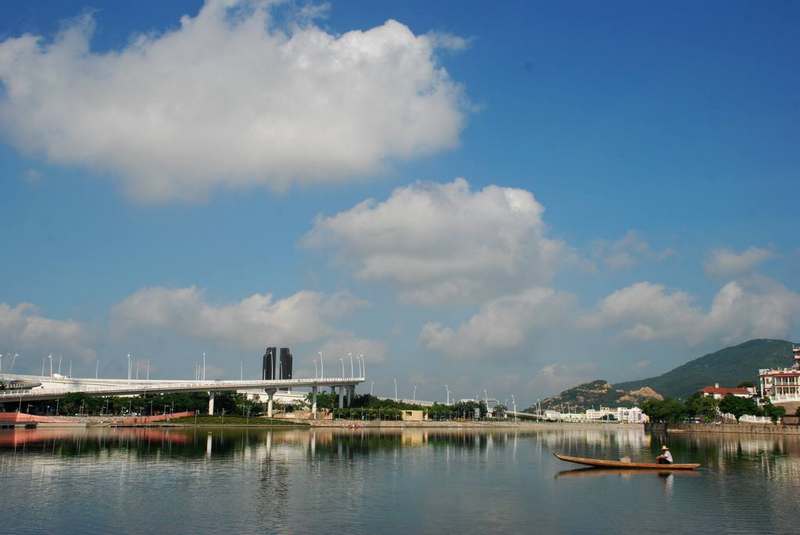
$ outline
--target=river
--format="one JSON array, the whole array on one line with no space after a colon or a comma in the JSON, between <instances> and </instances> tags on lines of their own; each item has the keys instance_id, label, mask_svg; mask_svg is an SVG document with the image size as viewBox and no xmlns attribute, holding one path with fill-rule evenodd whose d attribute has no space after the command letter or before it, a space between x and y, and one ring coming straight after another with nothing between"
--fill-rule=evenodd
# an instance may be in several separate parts
<instances>
[{"instance_id":1,"label":"river","mask_svg":"<svg viewBox=\"0 0 800 535\"><path fill-rule=\"evenodd\" d=\"M231 533L539 533L799 533L800 521L796 506L800 491L800 439L793 437L681 434L662 437L634 429L564 430L479 432L423 430L388 431L223 429L49 429L0 431L0 493L3 505L0 532L17 534L38 533L86 534ZM704 467L695 474L628 473L611 471L579 471L553 457L552 452L607 458L653 459L666 439L677 462L700 462Z\"/></svg>"}]
</instances>

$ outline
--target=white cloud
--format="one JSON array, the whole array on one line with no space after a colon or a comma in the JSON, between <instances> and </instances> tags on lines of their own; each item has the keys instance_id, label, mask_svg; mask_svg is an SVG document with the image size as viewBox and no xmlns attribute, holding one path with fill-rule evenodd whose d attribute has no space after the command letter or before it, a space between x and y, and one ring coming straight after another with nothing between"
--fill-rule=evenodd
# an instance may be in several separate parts
<instances>
[{"instance_id":1,"label":"white cloud","mask_svg":"<svg viewBox=\"0 0 800 535\"><path fill-rule=\"evenodd\" d=\"M156 287L139 290L115 306L112 311L112 331L118 335L129 331L141 329L165 329L181 335L229 343L247 350L260 349L268 344L285 345L316 341L328 336L336 336L340 334L330 321L348 314L365 303L346 293L326 295L308 291L302 291L284 299L276 300L269 294L254 294L236 303L217 306L207 303L201 291L195 287L173 289Z\"/></svg>"},{"instance_id":2,"label":"white cloud","mask_svg":"<svg viewBox=\"0 0 800 535\"><path fill-rule=\"evenodd\" d=\"M28 168L23 173L23 180L27 183L31 185L37 184L41 180L42 176L42 172L32 168Z\"/></svg>"},{"instance_id":3,"label":"white cloud","mask_svg":"<svg viewBox=\"0 0 800 535\"><path fill-rule=\"evenodd\" d=\"M602 300L596 311L585 316L580 323L585 327L620 327L624 337L643 341L673 339L681 339L693 346L702 342L716 342L731 343L759 337L783 337L791 334L793 325L800 319L800 295L773 281L762 277L729 282L719 290L707 311L696 305L693 297L684 292L667 290L663 285L641 282L616 291Z\"/></svg>"},{"instance_id":4,"label":"white cloud","mask_svg":"<svg viewBox=\"0 0 800 535\"><path fill-rule=\"evenodd\" d=\"M84 166L120 178L129 192L141 200L157 201L200 198L218 186L237 188L260 184L282 189L294 184L333 182L374 171L391 159L412 158L456 146L464 121L465 101L462 90L436 61L436 47L459 48L465 43L445 34L415 35L407 26L392 20L368 30L333 35L308 22L320 11L299 10L294 22L279 28L271 17L271 2L209 0L195 17L183 16L178 27L165 32L136 35L123 49L97 53L89 46L95 23L90 15L82 17L68 25L51 43L30 33L0 42L0 128L21 151L43 154L54 163Z\"/></svg>"},{"instance_id":5,"label":"white cloud","mask_svg":"<svg viewBox=\"0 0 800 535\"><path fill-rule=\"evenodd\" d=\"M567 316L567 311L573 306L573 296L547 288L535 287L514 295L502 297L491 301L482 306L479 312L455 329L431 322L425 324L420 334L420 342L429 348L453 357L472 358L483 356L491 359L520 347L533 333L555 326Z\"/></svg>"},{"instance_id":6,"label":"white cloud","mask_svg":"<svg viewBox=\"0 0 800 535\"><path fill-rule=\"evenodd\" d=\"M618 270L632 267L643 260L662 260L674 255L674 250L666 249L662 251L654 251L646 240L636 231L630 229L622 238L613 241L603 240L597 240L592 245L592 258L609 269Z\"/></svg>"},{"instance_id":7,"label":"white cloud","mask_svg":"<svg viewBox=\"0 0 800 535\"><path fill-rule=\"evenodd\" d=\"M448 183L419 183L396 189L386 201L367 200L348 210L330 217L319 217L303 242L309 247L333 249L339 262L352 267L359 279L391 282L398 287L402 300L424 304L471 300L497 295L504 290L548 282L552 278L558 262L564 255L566 248L562 242L548 238L542 216L544 209L529 191L491 186L473 192L464 178Z\"/></svg>"},{"instance_id":8,"label":"white cloud","mask_svg":"<svg viewBox=\"0 0 800 535\"><path fill-rule=\"evenodd\" d=\"M580 362L576 363L551 363L540 368L528 384L528 390L541 393L547 395L557 393L566 389L597 379L597 364L590 362Z\"/></svg>"},{"instance_id":9,"label":"white cloud","mask_svg":"<svg viewBox=\"0 0 800 535\"><path fill-rule=\"evenodd\" d=\"M71 320L55 320L40 315L34 305L27 303L23 303L13 306L0 302L0 348L21 352L26 351L34 351L44 353L62 353L66 355L71 355L88 360L94 358L95 354L94 350L87 345L89 336L82 324Z\"/></svg>"},{"instance_id":10,"label":"white cloud","mask_svg":"<svg viewBox=\"0 0 800 535\"><path fill-rule=\"evenodd\" d=\"M711 252L704 265L705 271L709 276L716 278L728 278L752 272L757 265L773 257L774 255L773 251L763 248L751 247L739 253L728 249L718 249Z\"/></svg>"}]
</instances>

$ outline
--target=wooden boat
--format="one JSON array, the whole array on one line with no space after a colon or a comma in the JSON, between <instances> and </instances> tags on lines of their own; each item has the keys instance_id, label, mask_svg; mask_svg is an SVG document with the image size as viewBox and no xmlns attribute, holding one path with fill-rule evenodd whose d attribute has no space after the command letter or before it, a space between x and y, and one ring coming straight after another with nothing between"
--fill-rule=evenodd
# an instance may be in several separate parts
<instances>
[{"instance_id":1,"label":"wooden boat","mask_svg":"<svg viewBox=\"0 0 800 535\"><path fill-rule=\"evenodd\" d=\"M700 467L700 464L695 463L677 464L639 463L625 461L596 459L564 455L558 453L554 453L555 457L563 461L579 464L592 467L607 468L616 468L636 470L658 470L662 471L681 470L694 470Z\"/></svg>"}]
</instances>

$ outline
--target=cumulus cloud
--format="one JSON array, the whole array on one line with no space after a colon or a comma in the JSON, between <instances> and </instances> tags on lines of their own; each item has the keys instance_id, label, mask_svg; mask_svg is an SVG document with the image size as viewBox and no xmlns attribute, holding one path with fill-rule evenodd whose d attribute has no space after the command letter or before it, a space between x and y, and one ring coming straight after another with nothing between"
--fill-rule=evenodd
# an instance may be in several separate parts
<instances>
[{"instance_id":1,"label":"cumulus cloud","mask_svg":"<svg viewBox=\"0 0 800 535\"><path fill-rule=\"evenodd\" d=\"M520 189L489 186L473 192L466 180L460 178L448 183L418 183L397 189L384 201L367 200L348 210L332 216L319 218L302 242L308 247L331 249L341 263L352 268L359 279L391 282L398 287L402 300L423 304L470 300L503 294L502 290L549 282L566 250L564 243L548 237L542 217L544 209L530 192Z\"/></svg>"},{"instance_id":2,"label":"cumulus cloud","mask_svg":"<svg viewBox=\"0 0 800 535\"><path fill-rule=\"evenodd\" d=\"M35 351L45 353L57 353L70 354L83 359L89 360L95 358L95 351L87 345L90 338L83 325L75 321L51 319L40 315L36 307L29 303L23 303L13 306L0 302L0 347L21 352L26 351Z\"/></svg>"},{"instance_id":3,"label":"cumulus cloud","mask_svg":"<svg viewBox=\"0 0 800 535\"><path fill-rule=\"evenodd\" d=\"M732 281L723 286L715 296L709 309L704 311L686 292L669 290L662 285L645 282L640 282L614 292L602 300L596 310L582 318L580 323L586 327L620 327L625 338L645 341L669 339L682 339L691 345L711 341L730 343L758 337L782 337L790 334L793 326L800 317L800 295L774 281L763 278L751 278L746 280Z\"/></svg>"},{"instance_id":4,"label":"cumulus cloud","mask_svg":"<svg viewBox=\"0 0 800 535\"><path fill-rule=\"evenodd\" d=\"M452 357L473 358L483 356L490 358L501 355L521 346L532 334L554 326L564 319L574 300L571 295L558 292L549 288L535 287L514 295L506 296L490 301L481 307L480 311L455 329L433 322L425 324L420 334L420 342L430 349L438 351Z\"/></svg>"},{"instance_id":5,"label":"cumulus cloud","mask_svg":"<svg viewBox=\"0 0 800 535\"><path fill-rule=\"evenodd\" d=\"M728 278L752 272L758 265L774 256L773 251L763 248L751 247L739 253L729 249L718 249L711 252L706 261L704 267L706 273L710 276L716 278Z\"/></svg>"},{"instance_id":6,"label":"cumulus cloud","mask_svg":"<svg viewBox=\"0 0 800 535\"><path fill-rule=\"evenodd\" d=\"M601 264L608 269L615 270L630 268L644 260L663 260L673 255L674 251L670 249L665 249L661 251L655 251L639 232L630 229L621 239L611 241L607 240L597 240L592 245L591 255L595 263Z\"/></svg>"},{"instance_id":7,"label":"cumulus cloud","mask_svg":"<svg viewBox=\"0 0 800 535\"><path fill-rule=\"evenodd\" d=\"M540 368L531 380L528 385L529 390L542 393L546 395L559 392L571 387L597 379L597 367L596 363L588 362L579 362L575 363L551 363Z\"/></svg>"},{"instance_id":8,"label":"cumulus cloud","mask_svg":"<svg viewBox=\"0 0 800 535\"><path fill-rule=\"evenodd\" d=\"M197 199L218 186L237 188L260 184L281 190L291 185L338 181L377 170L388 160L412 158L456 146L464 121L465 99L461 88L436 61L436 48L463 48L465 41L443 34L416 35L406 26L391 19L378 27L333 36L307 20L320 14L300 11L293 22L280 27L271 16L272 2L209 0L195 17L183 16L178 27L164 32L135 35L122 50L93 51L90 44L95 22L87 15L72 22L51 41L29 34L0 41L0 127L10 141L24 152L43 154L52 162L82 166L120 178L129 192L141 200Z\"/></svg>"},{"instance_id":9,"label":"cumulus cloud","mask_svg":"<svg viewBox=\"0 0 800 535\"><path fill-rule=\"evenodd\" d=\"M327 336L335 336L341 333L330 323L334 319L345 315L366 303L345 292L329 295L306 291L302 291L283 299L276 300L269 294L254 294L236 303L216 306L206 302L202 291L195 287L173 289L156 287L139 290L112 308L112 330L117 335L138 329L165 329L181 335L233 344L247 350L261 349L267 342L287 345L315 341Z\"/></svg>"}]
</instances>

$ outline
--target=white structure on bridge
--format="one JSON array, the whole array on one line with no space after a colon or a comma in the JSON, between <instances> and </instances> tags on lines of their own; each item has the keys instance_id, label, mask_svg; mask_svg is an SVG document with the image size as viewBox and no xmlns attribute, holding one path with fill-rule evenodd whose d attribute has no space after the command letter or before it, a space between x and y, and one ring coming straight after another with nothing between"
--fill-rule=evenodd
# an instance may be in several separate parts
<instances>
[{"instance_id":1,"label":"white structure on bridge","mask_svg":"<svg viewBox=\"0 0 800 535\"><path fill-rule=\"evenodd\" d=\"M268 416L273 416L273 399L277 391L295 388L310 388L312 395L312 414L316 417L317 409L316 396L320 388L331 388L334 394L338 391L340 408L344 406L346 396L348 405L354 397L356 385L365 382L365 377L324 377L305 379L259 380L163 380L72 378L58 375L48 376L5 374L0 378L11 386L0 391L0 403L28 402L61 398L69 394L78 393L94 396L129 396L153 393L196 392L209 392L209 414L213 414L214 406L214 393L224 391L257 390L266 392L268 399ZM15 383L23 387L16 388Z\"/></svg>"}]
</instances>

